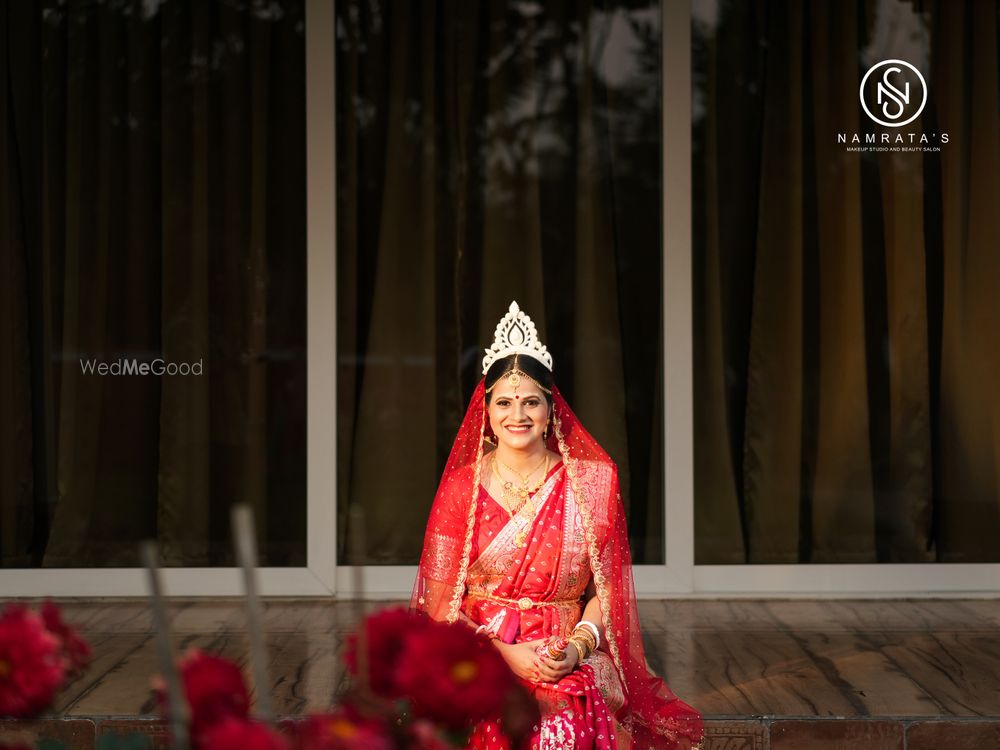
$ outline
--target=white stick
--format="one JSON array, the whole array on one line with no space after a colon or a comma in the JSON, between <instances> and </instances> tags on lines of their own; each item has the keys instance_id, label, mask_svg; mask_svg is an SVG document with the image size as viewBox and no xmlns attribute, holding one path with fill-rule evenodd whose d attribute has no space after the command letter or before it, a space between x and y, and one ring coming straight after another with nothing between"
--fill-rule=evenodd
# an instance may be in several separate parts
<instances>
[{"instance_id":1,"label":"white stick","mask_svg":"<svg viewBox=\"0 0 1000 750\"><path fill-rule=\"evenodd\" d=\"M356 618L356 637L358 680L358 690L363 694L368 694L370 687L370 661L369 644L365 624L363 565L367 552L367 546L365 534L364 517L360 507L355 505L350 508L349 513L351 538L350 539L353 567L353 582Z\"/></svg>"},{"instance_id":2,"label":"white stick","mask_svg":"<svg viewBox=\"0 0 1000 750\"><path fill-rule=\"evenodd\" d=\"M256 693L256 707L259 718L268 723L273 723L274 717L271 703L270 684L268 673L267 652L263 631L260 605L257 593L256 576L257 551L252 512L247 505L237 505L232 508L231 518L238 564L242 568L244 584L247 624Z\"/></svg>"},{"instance_id":3,"label":"white stick","mask_svg":"<svg viewBox=\"0 0 1000 750\"><path fill-rule=\"evenodd\" d=\"M154 541L145 541L140 546L140 557L147 571L153 619L156 630L157 651L163 677L167 690L170 724L171 747L175 750L188 750L189 746L187 704L171 648L168 622L166 616L158 567L158 549Z\"/></svg>"}]
</instances>

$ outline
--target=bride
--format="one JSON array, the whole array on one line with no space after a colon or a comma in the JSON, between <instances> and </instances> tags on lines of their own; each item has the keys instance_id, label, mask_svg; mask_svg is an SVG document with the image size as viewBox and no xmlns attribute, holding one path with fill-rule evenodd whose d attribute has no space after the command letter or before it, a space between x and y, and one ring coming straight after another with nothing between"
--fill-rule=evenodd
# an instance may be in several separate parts
<instances>
[{"instance_id":1,"label":"bride","mask_svg":"<svg viewBox=\"0 0 1000 750\"><path fill-rule=\"evenodd\" d=\"M700 714L681 700L647 668L636 609L626 522L614 463L578 421L553 382L551 355L539 341L533 321L513 303L496 328L495 340L483 360L484 377L476 389L450 455L431 510L411 607L441 621L465 621L489 638L539 702L543 719L532 742L534 748L698 748L703 732ZM476 726L469 746L496 750L503 737L494 721Z\"/></svg>"}]
</instances>

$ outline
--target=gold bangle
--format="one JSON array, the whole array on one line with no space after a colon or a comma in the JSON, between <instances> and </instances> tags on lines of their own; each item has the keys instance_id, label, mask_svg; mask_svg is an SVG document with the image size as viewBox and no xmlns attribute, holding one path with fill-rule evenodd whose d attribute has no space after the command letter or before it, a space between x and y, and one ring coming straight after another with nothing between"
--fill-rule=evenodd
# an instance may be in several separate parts
<instances>
[{"instance_id":1,"label":"gold bangle","mask_svg":"<svg viewBox=\"0 0 1000 750\"><path fill-rule=\"evenodd\" d=\"M575 638L583 642L591 653L597 649L597 643L592 633L589 630L583 629L575 631L574 632L571 637Z\"/></svg>"},{"instance_id":2,"label":"gold bangle","mask_svg":"<svg viewBox=\"0 0 1000 750\"><path fill-rule=\"evenodd\" d=\"M590 621L586 620L580 620L574 627L574 632L577 630L582 628L588 630L594 637L596 642L595 649L599 647L601 642L600 634L597 625Z\"/></svg>"},{"instance_id":3,"label":"gold bangle","mask_svg":"<svg viewBox=\"0 0 1000 750\"><path fill-rule=\"evenodd\" d=\"M578 660L577 665L581 665L585 658L583 647L574 639L570 639L568 643L572 645L576 650L578 654Z\"/></svg>"},{"instance_id":4,"label":"gold bangle","mask_svg":"<svg viewBox=\"0 0 1000 750\"><path fill-rule=\"evenodd\" d=\"M580 653L580 662L588 658L592 651L587 643L581 639L575 637L571 637L568 642L571 643L577 648Z\"/></svg>"},{"instance_id":5,"label":"gold bangle","mask_svg":"<svg viewBox=\"0 0 1000 750\"><path fill-rule=\"evenodd\" d=\"M572 635L576 637L584 638L589 642L596 643L596 639L593 634L588 628L584 627L578 627L573 631Z\"/></svg>"}]
</instances>

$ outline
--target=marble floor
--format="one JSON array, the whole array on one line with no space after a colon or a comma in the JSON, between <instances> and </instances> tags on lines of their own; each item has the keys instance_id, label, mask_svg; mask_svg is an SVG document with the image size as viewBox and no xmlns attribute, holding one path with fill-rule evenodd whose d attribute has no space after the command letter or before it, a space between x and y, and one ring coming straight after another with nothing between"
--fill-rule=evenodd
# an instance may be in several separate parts
<instances>
[{"instance_id":1,"label":"marble floor","mask_svg":"<svg viewBox=\"0 0 1000 750\"><path fill-rule=\"evenodd\" d=\"M828 601L776 600L658 600L639 602L650 663L680 695L708 717L1000 717L1000 600L850 600ZM143 601L66 602L64 613L92 643L96 657L90 669L64 691L57 709L67 716L144 716L156 713L149 691L150 677L158 670L149 609ZM325 601L274 600L267 602L264 619L270 655L271 688L277 713L294 714L325 707L345 684L339 654L359 611L356 604ZM171 607L173 637L178 650L194 646L245 662L246 640L241 602L235 601L175 601ZM367 603L369 609L389 603Z\"/></svg>"}]
</instances>

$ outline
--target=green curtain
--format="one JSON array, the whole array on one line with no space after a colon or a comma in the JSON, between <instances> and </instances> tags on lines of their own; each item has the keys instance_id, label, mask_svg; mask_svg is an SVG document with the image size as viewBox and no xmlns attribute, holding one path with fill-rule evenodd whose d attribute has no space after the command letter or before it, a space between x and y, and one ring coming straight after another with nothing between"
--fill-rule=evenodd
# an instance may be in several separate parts
<instances>
[{"instance_id":1,"label":"green curtain","mask_svg":"<svg viewBox=\"0 0 1000 750\"><path fill-rule=\"evenodd\" d=\"M742 563L1000 562L1000 393L996 387L1000 365L1000 252L1000 75L998 9L994 3L852 1L720 3L714 15L695 3L695 205L696 561L701 564ZM869 64L895 56L921 66L930 88L927 108L905 131L950 134L938 153L855 153L836 142L837 132L883 132L862 114L857 85Z\"/></svg>"},{"instance_id":2,"label":"green curtain","mask_svg":"<svg viewBox=\"0 0 1000 750\"><path fill-rule=\"evenodd\" d=\"M263 561L277 566L305 562L305 120L303 7L295 0L269 4L180 0L158 3L22 2L0 1L0 167L2 346L0 370L0 565L72 567L135 565L137 539L156 538L166 565L213 565L231 563L227 508L236 501L250 503L257 516ZM203 363L203 376L105 377L83 374L80 359L132 359Z\"/></svg>"}]
</instances>

